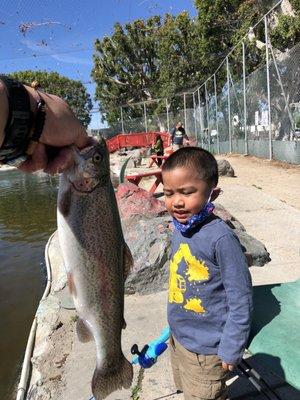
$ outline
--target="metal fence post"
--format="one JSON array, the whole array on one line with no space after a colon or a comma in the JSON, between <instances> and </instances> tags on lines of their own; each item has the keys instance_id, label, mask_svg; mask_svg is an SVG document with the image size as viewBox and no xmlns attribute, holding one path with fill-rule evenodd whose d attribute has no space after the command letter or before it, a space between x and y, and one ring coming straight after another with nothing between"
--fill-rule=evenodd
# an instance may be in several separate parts
<instances>
[{"instance_id":1,"label":"metal fence post","mask_svg":"<svg viewBox=\"0 0 300 400\"><path fill-rule=\"evenodd\" d=\"M207 82L206 80L204 85L205 87L205 99L206 109L207 125L207 131L208 145L208 149L210 152L210 137L209 120L209 116L208 103L207 86Z\"/></svg>"},{"instance_id":2,"label":"metal fence post","mask_svg":"<svg viewBox=\"0 0 300 400\"><path fill-rule=\"evenodd\" d=\"M228 122L229 140L229 151L231 154L232 150L232 136L231 117L231 108L230 89L230 82L229 65L229 61L227 56L226 59L227 77L227 82L228 100Z\"/></svg>"},{"instance_id":3,"label":"metal fence post","mask_svg":"<svg viewBox=\"0 0 300 400\"><path fill-rule=\"evenodd\" d=\"M200 89L199 87L197 91L198 97L199 113L199 129L201 140L201 146L203 149L203 129L201 129L202 127L202 122L201 107L200 90Z\"/></svg>"},{"instance_id":4,"label":"metal fence post","mask_svg":"<svg viewBox=\"0 0 300 400\"><path fill-rule=\"evenodd\" d=\"M271 122L272 124L271 117L271 102L270 81L269 60L269 47L268 26L268 21L266 16L264 17L265 29L265 34L266 54L266 65L267 85L268 106L268 115L269 135L269 158L271 161L273 157L272 146L272 131Z\"/></svg>"},{"instance_id":5,"label":"metal fence post","mask_svg":"<svg viewBox=\"0 0 300 400\"><path fill-rule=\"evenodd\" d=\"M216 116L215 114L216 119L216 123L217 139L217 151L219 155L220 153L220 143L219 132L218 115L218 108L217 91L217 87L216 74L214 74L214 83L215 101L215 110Z\"/></svg>"},{"instance_id":6,"label":"metal fence post","mask_svg":"<svg viewBox=\"0 0 300 400\"><path fill-rule=\"evenodd\" d=\"M142 104L144 105L144 115L145 127L145 131L148 132L147 118L146 103Z\"/></svg>"},{"instance_id":7,"label":"metal fence post","mask_svg":"<svg viewBox=\"0 0 300 400\"><path fill-rule=\"evenodd\" d=\"M243 63L243 89L244 109L244 137L245 151L244 149L246 156L248 153L248 141L247 122L247 110L246 91L246 71L245 52L245 44L243 41L242 45Z\"/></svg>"},{"instance_id":8,"label":"metal fence post","mask_svg":"<svg viewBox=\"0 0 300 400\"><path fill-rule=\"evenodd\" d=\"M193 92L193 109L194 125L194 131L196 139L197 141L197 127L196 116L195 101L195 95Z\"/></svg>"},{"instance_id":9,"label":"metal fence post","mask_svg":"<svg viewBox=\"0 0 300 400\"><path fill-rule=\"evenodd\" d=\"M186 102L186 93L184 93L184 125L186 131L187 129L187 117Z\"/></svg>"},{"instance_id":10,"label":"metal fence post","mask_svg":"<svg viewBox=\"0 0 300 400\"><path fill-rule=\"evenodd\" d=\"M167 119L167 127L169 133L170 131L170 127L169 114L169 110L168 99L166 99L166 103Z\"/></svg>"},{"instance_id":11,"label":"metal fence post","mask_svg":"<svg viewBox=\"0 0 300 400\"><path fill-rule=\"evenodd\" d=\"M121 121L122 133L125 133L124 126L123 113L123 109L121 105L120 109L121 113Z\"/></svg>"}]
</instances>

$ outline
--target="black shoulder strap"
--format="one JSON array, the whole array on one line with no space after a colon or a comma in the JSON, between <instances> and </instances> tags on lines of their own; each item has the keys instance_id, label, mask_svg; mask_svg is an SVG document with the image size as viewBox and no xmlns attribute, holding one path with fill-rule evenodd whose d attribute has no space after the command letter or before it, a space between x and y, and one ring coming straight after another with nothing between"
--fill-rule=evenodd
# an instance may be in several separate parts
<instances>
[{"instance_id":1,"label":"black shoulder strap","mask_svg":"<svg viewBox=\"0 0 300 400\"><path fill-rule=\"evenodd\" d=\"M30 139L29 134L32 121L32 116L30 108L30 101L28 93L21 83L4 75L0 75L0 79L6 86L8 92L9 114L5 130L5 136L4 141L0 149L0 160L3 162L17 157L25 153Z\"/></svg>"}]
</instances>

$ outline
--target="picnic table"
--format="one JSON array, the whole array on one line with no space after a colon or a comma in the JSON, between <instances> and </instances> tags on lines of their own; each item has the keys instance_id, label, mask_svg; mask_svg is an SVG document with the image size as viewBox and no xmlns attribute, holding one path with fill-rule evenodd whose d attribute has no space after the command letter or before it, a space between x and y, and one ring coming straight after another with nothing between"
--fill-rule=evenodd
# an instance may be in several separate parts
<instances>
[{"instance_id":1,"label":"picnic table","mask_svg":"<svg viewBox=\"0 0 300 400\"><path fill-rule=\"evenodd\" d=\"M151 162L150 160L149 168L151 168L152 167L154 163L158 166L161 166L158 164L158 160L162 160L162 165L164 162L169 156L166 155L162 156L152 155L150 156Z\"/></svg>"},{"instance_id":2,"label":"picnic table","mask_svg":"<svg viewBox=\"0 0 300 400\"><path fill-rule=\"evenodd\" d=\"M143 173L139 173L130 175L126 175L125 177L127 181L136 185L139 186L139 184L143 178L148 177L154 176L156 179L151 188L150 189L150 193L155 193L156 190L160 183L162 183L162 174L161 170L159 170L155 171L147 172Z\"/></svg>"}]
</instances>

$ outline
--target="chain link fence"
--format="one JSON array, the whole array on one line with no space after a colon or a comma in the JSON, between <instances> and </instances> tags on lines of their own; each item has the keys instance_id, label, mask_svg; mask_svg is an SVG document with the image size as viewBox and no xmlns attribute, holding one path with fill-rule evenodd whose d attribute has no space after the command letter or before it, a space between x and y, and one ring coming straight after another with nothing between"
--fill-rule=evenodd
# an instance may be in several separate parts
<instances>
[{"instance_id":1,"label":"chain link fence","mask_svg":"<svg viewBox=\"0 0 300 400\"><path fill-rule=\"evenodd\" d=\"M226 153L230 152L254 155L260 157L285 161L300 164L300 43L291 49L282 52L272 46L269 33L274 23L274 17L271 13L260 20L229 54L210 78L195 90L176 95L181 97L181 107L173 108L171 99L159 99L152 102L160 102L160 108L166 111L155 115L151 112L151 103L140 103L129 107L140 107L141 118L128 119L120 108L120 124L102 134L108 136L122 132L169 131L180 121L184 126L189 137L197 140L198 145L214 153Z\"/></svg>"}]
</instances>

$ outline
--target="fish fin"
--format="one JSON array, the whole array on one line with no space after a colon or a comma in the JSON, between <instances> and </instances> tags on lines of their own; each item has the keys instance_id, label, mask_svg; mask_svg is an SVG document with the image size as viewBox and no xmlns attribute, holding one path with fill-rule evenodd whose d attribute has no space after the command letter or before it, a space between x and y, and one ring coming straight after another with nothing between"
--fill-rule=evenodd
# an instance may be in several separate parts
<instances>
[{"instance_id":1,"label":"fish fin","mask_svg":"<svg viewBox=\"0 0 300 400\"><path fill-rule=\"evenodd\" d=\"M86 343L93 339L93 335L92 334L86 325L83 319L79 318L77 321L76 326L76 330L77 336L80 342Z\"/></svg>"},{"instance_id":2,"label":"fish fin","mask_svg":"<svg viewBox=\"0 0 300 400\"><path fill-rule=\"evenodd\" d=\"M130 250L126 242L124 242L123 254L123 258L124 278L124 283L130 273L134 263L132 255ZM127 325L127 324L123 315L123 324L122 329L126 329ZM124 307L123 309L123 314L124 312Z\"/></svg>"},{"instance_id":3,"label":"fish fin","mask_svg":"<svg viewBox=\"0 0 300 400\"><path fill-rule=\"evenodd\" d=\"M109 394L119 389L123 388L127 389L131 387L133 376L133 368L131 363L123 355L119 363L110 367L101 369L96 369L93 376L92 383L92 391L94 396L96 400L102 400L106 398Z\"/></svg>"},{"instance_id":4,"label":"fish fin","mask_svg":"<svg viewBox=\"0 0 300 400\"><path fill-rule=\"evenodd\" d=\"M134 263L132 255L130 250L126 242L124 244L123 256L124 274L124 281L125 281L130 273Z\"/></svg>"}]
</instances>

